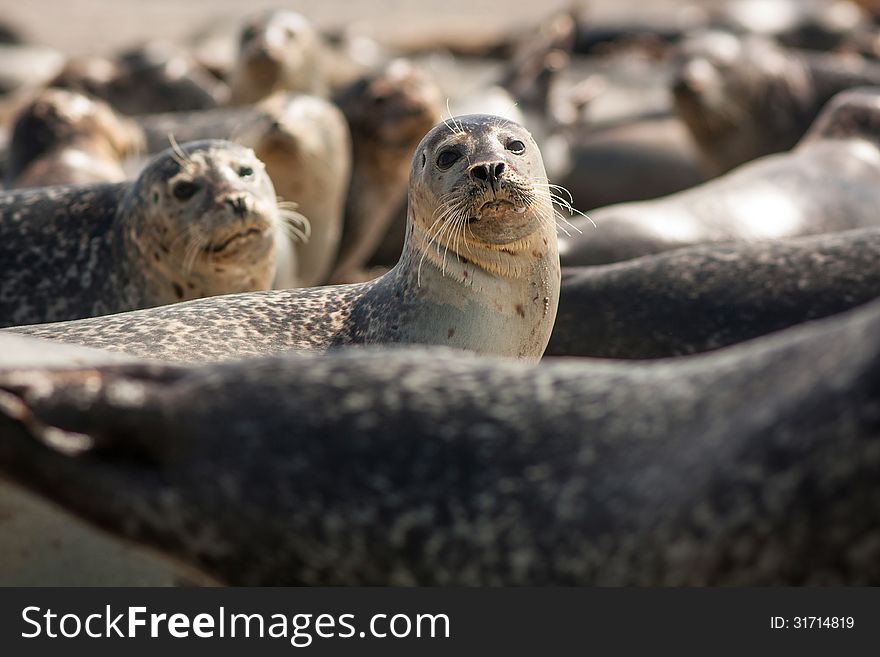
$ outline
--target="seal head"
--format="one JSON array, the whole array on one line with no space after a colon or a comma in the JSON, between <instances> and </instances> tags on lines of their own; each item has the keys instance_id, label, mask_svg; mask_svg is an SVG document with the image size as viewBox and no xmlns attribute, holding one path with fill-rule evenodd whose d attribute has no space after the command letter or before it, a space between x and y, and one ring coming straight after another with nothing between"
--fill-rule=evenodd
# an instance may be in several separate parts
<instances>
[{"instance_id":1,"label":"seal head","mask_svg":"<svg viewBox=\"0 0 880 657\"><path fill-rule=\"evenodd\" d=\"M325 91L319 64L320 38L309 21L298 12L282 9L262 13L250 21L243 27L240 38L238 60L230 80L232 99L233 104L247 104L256 102L279 90L300 91L322 95Z\"/></svg>"},{"instance_id":2,"label":"seal head","mask_svg":"<svg viewBox=\"0 0 880 657\"><path fill-rule=\"evenodd\" d=\"M127 253L136 257L120 257L121 261L139 264L126 267L131 294L141 295L140 306L160 305L212 295L269 288L275 275L277 243L283 235L282 219L276 205L274 189L263 165L251 150L222 141L189 143L182 148L176 147L154 158L143 171L121 203L120 241Z\"/></svg>"}]
</instances>

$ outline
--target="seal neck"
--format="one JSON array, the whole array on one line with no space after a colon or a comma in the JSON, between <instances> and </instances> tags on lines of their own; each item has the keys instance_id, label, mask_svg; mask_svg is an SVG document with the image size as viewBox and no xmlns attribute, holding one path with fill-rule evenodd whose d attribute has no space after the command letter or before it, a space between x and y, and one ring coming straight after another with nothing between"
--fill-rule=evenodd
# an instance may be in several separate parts
<instances>
[{"instance_id":1,"label":"seal neck","mask_svg":"<svg viewBox=\"0 0 880 657\"><path fill-rule=\"evenodd\" d=\"M490 355L531 360L539 359L547 346L556 316L560 285L560 267L554 228L547 227L522 240L499 247L473 246L470 253L465 247L458 247L465 255L428 243L424 231L415 226L410 217L403 253L396 267L388 275L394 311L402 315L397 323L397 342L444 345Z\"/></svg>"}]
</instances>

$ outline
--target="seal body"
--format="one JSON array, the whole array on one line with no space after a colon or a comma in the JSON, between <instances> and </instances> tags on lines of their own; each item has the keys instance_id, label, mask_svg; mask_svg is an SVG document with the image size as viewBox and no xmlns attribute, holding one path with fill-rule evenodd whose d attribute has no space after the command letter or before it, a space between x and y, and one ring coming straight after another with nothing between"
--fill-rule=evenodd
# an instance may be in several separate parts
<instances>
[{"instance_id":1,"label":"seal body","mask_svg":"<svg viewBox=\"0 0 880 657\"><path fill-rule=\"evenodd\" d=\"M875 264L880 258L880 229L872 228L830 234L761 242L695 246L609 265L563 269L559 311L546 355L636 359L673 357L716 349L808 321L845 311L880 296L880 275Z\"/></svg>"},{"instance_id":2,"label":"seal body","mask_svg":"<svg viewBox=\"0 0 880 657\"><path fill-rule=\"evenodd\" d=\"M612 206L589 212L596 228L586 219L574 222L581 232L560 239L560 252L563 265L576 266L608 263L699 243L745 240L750 241L837 231L878 225L878 217L874 209L880 201L880 155L876 127L871 126L869 117L880 117L879 95L874 91L841 93L816 122L823 129L810 132L794 150L786 154L768 156L700 186L656 200ZM849 117L854 107L866 118L861 123L851 124Z\"/></svg>"},{"instance_id":3,"label":"seal body","mask_svg":"<svg viewBox=\"0 0 880 657\"><path fill-rule=\"evenodd\" d=\"M238 295L78 322L20 328L31 335L140 355L173 360L214 360L300 349L325 349L339 345L403 343L446 345L483 353L538 360L549 338L557 308L559 271L555 237L555 220L539 150L525 129L498 117L473 115L433 128L417 147L411 169L408 236L401 259L384 277L362 284Z\"/></svg>"},{"instance_id":4,"label":"seal body","mask_svg":"<svg viewBox=\"0 0 880 657\"><path fill-rule=\"evenodd\" d=\"M215 109L196 112L170 113L136 117L145 134L149 151L164 149L170 134L180 141L214 138L231 139L251 149L265 165L276 192L283 200L294 204L296 211L308 220L308 239L299 234L289 236L296 257L280 267L275 285L282 288L323 284L336 257L342 229L344 206L351 173L351 141L347 124L341 111L328 101L311 95L280 92L253 106Z\"/></svg>"},{"instance_id":5,"label":"seal body","mask_svg":"<svg viewBox=\"0 0 880 657\"><path fill-rule=\"evenodd\" d=\"M49 89L44 91L19 113L12 131L6 174L12 187L25 187L123 181L126 177L121 161L142 146L143 138L137 126L116 114L106 103L93 100L81 94L58 89Z\"/></svg>"},{"instance_id":6,"label":"seal body","mask_svg":"<svg viewBox=\"0 0 880 657\"><path fill-rule=\"evenodd\" d=\"M20 372L0 377L6 403L0 416L0 467L10 477L110 531L184 559L229 583L255 585L876 585L880 580L880 547L875 539L880 475L876 403L880 307L874 306L713 354L647 364L605 363L572 360L535 365L422 350L359 350L190 368L153 366Z\"/></svg>"},{"instance_id":7,"label":"seal body","mask_svg":"<svg viewBox=\"0 0 880 657\"><path fill-rule=\"evenodd\" d=\"M345 115L352 133L353 161L351 183L346 202L344 224L338 255L330 278L331 282L347 282L362 278L361 270L380 244L407 195L408 162L421 138L440 118L440 90L425 73L403 60L396 60L378 72L357 80L339 95L337 102Z\"/></svg>"},{"instance_id":8,"label":"seal body","mask_svg":"<svg viewBox=\"0 0 880 657\"><path fill-rule=\"evenodd\" d=\"M700 148L706 172L711 175L717 175L758 157L792 148L805 133L827 102L838 93L854 87L880 84L880 64L838 55L788 50L767 40L755 37L740 39L731 35L714 33L684 43L672 84L676 110L691 132Z\"/></svg>"},{"instance_id":9,"label":"seal body","mask_svg":"<svg viewBox=\"0 0 880 657\"><path fill-rule=\"evenodd\" d=\"M96 316L227 292L269 288L275 275L276 241L283 231L272 185L252 151L223 141L191 143L185 150L169 151L154 158L134 183L51 187L0 193L0 321L4 326Z\"/></svg>"}]
</instances>

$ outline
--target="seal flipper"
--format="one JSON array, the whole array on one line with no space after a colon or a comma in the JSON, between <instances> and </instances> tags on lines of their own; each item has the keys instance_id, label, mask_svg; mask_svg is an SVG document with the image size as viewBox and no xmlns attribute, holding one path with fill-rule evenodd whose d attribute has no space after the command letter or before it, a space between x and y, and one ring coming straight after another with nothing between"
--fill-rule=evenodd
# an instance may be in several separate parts
<instances>
[{"instance_id":1,"label":"seal flipper","mask_svg":"<svg viewBox=\"0 0 880 657\"><path fill-rule=\"evenodd\" d=\"M145 461L160 466L167 463L182 444L169 440L166 432L161 431L161 406L149 403L161 390L161 386L183 377L183 369L158 365L122 365L110 367L52 371L24 371L12 372L0 377L0 413L9 420L19 423L32 440L58 455L85 460L97 458L104 461L121 459L141 463Z\"/></svg>"}]
</instances>

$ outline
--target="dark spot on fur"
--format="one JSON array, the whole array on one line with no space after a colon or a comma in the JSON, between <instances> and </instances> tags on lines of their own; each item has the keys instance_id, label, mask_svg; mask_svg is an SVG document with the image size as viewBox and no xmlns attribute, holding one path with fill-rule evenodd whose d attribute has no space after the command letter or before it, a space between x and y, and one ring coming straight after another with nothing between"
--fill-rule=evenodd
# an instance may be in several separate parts
<instances>
[{"instance_id":1,"label":"dark spot on fur","mask_svg":"<svg viewBox=\"0 0 880 657\"><path fill-rule=\"evenodd\" d=\"M532 253L533 257L538 258L540 258L542 254L540 252L534 251Z\"/></svg>"},{"instance_id":2,"label":"dark spot on fur","mask_svg":"<svg viewBox=\"0 0 880 657\"><path fill-rule=\"evenodd\" d=\"M451 339L455 334L455 329L453 328L449 328L448 331L447 335L448 339Z\"/></svg>"},{"instance_id":3,"label":"dark spot on fur","mask_svg":"<svg viewBox=\"0 0 880 657\"><path fill-rule=\"evenodd\" d=\"M541 239L543 239L543 241L544 245L548 245L548 239L545 237Z\"/></svg>"},{"instance_id":4,"label":"dark spot on fur","mask_svg":"<svg viewBox=\"0 0 880 657\"><path fill-rule=\"evenodd\" d=\"M158 252L153 251L153 256L156 262L158 262L160 261L160 257L158 253Z\"/></svg>"},{"instance_id":5,"label":"dark spot on fur","mask_svg":"<svg viewBox=\"0 0 880 657\"><path fill-rule=\"evenodd\" d=\"M522 304L517 304L515 307L517 313L520 317L525 318L525 313L524 308Z\"/></svg>"},{"instance_id":6,"label":"dark spot on fur","mask_svg":"<svg viewBox=\"0 0 880 657\"><path fill-rule=\"evenodd\" d=\"M174 282L173 285L174 290L176 295L178 299L182 299L183 297L183 290L182 288L178 283Z\"/></svg>"},{"instance_id":7,"label":"dark spot on fur","mask_svg":"<svg viewBox=\"0 0 880 657\"><path fill-rule=\"evenodd\" d=\"M190 282L188 280L186 284L188 288L192 290L195 289L193 284Z\"/></svg>"}]
</instances>

